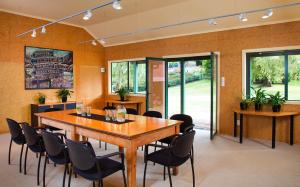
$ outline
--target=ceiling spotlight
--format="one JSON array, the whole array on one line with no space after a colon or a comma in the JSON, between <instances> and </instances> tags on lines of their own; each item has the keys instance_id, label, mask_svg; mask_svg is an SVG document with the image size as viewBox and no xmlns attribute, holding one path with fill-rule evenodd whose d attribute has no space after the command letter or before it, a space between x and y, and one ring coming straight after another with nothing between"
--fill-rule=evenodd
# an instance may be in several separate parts
<instances>
[{"instance_id":1,"label":"ceiling spotlight","mask_svg":"<svg viewBox=\"0 0 300 187\"><path fill-rule=\"evenodd\" d=\"M45 34L46 32L46 27L44 25L41 30L41 33Z\"/></svg>"},{"instance_id":2,"label":"ceiling spotlight","mask_svg":"<svg viewBox=\"0 0 300 187\"><path fill-rule=\"evenodd\" d=\"M216 19L209 19L208 22L209 25L217 25L217 23Z\"/></svg>"},{"instance_id":3,"label":"ceiling spotlight","mask_svg":"<svg viewBox=\"0 0 300 187\"><path fill-rule=\"evenodd\" d=\"M121 0L113 0L113 5L112 3L113 8L117 10L121 10L122 8L120 1Z\"/></svg>"},{"instance_id":4,"label":"ceiling spotlight","mask_svg":"<svg viewBox=\"0 0 300 187\"><path fill-rule=\"evenodd\" d=\"M239 17L240 21L244 22L248 21L248 17L247 19L246 14L242 13L239 15Z\"/></svg>"},{"instance_id":5,"label":"ceiling spotlight","mask_svg":"<svg viewBox=\"0 0 300 187\"><path fill-rule=\"evenodd\" d=\"M272 9L268 9L268 11L267 9L265 13L262 17L262 19L266 19L272 16L273 14L273 10Z\"/></svg>"},{"instance_id":6,"label":"ceiling spotlight","mask_svg":"<svg viewBox=\"0 0 300 187\"><path fill-rule=\"evenodd\" d=\"M97 45L97 42L94 40L90 43L95 46Z\"/></svg>"},{"instance_id":7,"label":"ceiling spotlight","mask_svg":"<svg viewBox=\"0 0 300 187\"><path fill-rule=\"evenodd\" d=\"M106 44L106 41L103 39L101 39L100 42L102 45Z\"/></svg>"},{"instance_id":8,"label":"ceiling spotlight","mask_svg":"<svg viewBox=\"0 0 300 187\"><path fill-rule=\"evenodd\" d=\"M89 20L92 16L92 11L91 10L87 10L83 17L83 20Z\"/></svg>"},{"instance_id":9,"label":"ceiling spotlight","mask_svg":"<svg viewBox=\"0 0 300 187\"><path fill-rule=\"evenodd\" d=\"M35 38L36 36L36 32L35 28L32 32L31 37Z\"/></svg>"}]
</instances>

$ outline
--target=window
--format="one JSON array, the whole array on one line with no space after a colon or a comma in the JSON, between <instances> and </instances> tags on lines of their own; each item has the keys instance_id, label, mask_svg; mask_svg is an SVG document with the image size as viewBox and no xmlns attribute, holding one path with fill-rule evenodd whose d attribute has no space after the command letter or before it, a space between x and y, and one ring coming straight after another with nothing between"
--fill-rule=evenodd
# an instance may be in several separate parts
<instances>
[{"instance_id":1,"label":"window","mask_svg":"<svg viewBox=\"0 0 300 187\"><path fill-rule=\"evenodd\" d=\"M118 88L122 87L126 87L132 93L145 93L146 91L146 65L145 61L126 61L124 62L117 62L111 63L111 92L115 92Z\"/></svg>"},{"instance_id":2,"label":"window","mask_svg":"<svg viewBox=\"0 0 300 187\"><path fill-rule=\"evenodd\" d=\"M246 67L247 76L246 93L248 97L253 96L253 89L261 88L266 91L267 94L274 94L279 91L287 100L300 100L300 50L293 50L289 51L262 52L258 53L246 53L247 62Z\"/></svg>"}]
</instances>

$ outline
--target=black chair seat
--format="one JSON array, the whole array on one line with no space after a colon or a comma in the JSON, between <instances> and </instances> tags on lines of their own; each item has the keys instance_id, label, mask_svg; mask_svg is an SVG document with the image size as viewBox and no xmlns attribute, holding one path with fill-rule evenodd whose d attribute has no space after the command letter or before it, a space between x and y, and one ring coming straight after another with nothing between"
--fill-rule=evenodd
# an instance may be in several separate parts
<instances>
[{"instance_id":1,"label":"black chair seat","mask_svg":"<svg viewBox=\"0 0 300 187\"><path fill-rule=\"evenodd\" d=\"M68 153L66 150L65 152L61 152L59 155L53 156L52 156L48 154L48 158L52 161L57 164L63 165L67 163L70 163L70 159L69 158Z\"/></svg>"},{"instance_id":2,"label":"black chair seat","mask_svg":"<svg viewBox=\"0 0 300 187\"><path fill-rule=\"evenodd\" d=\"M19 145L26 144L26 140L24 135L22 134L20 134L20 135L14 138L12 138L15 143Z\"/></svg>"},{"instance_id":3,"label":"black chair seat","mask_svg":"<svg viewBox=\"0 0 300 187\"><path fill-rule=\"evenodd\" d=\"M189 155L183 158L179 157L175 157L171 152L170 149L161 149L163 150L159 150L148 155L147 156L147 160L151 161L158 164L166 166L173 167L179 166L186 162L190 157Z\"/></svg>"},{"instance_id":4,"label":"black chair seat","mask_svg":"<svg viewBox=\"0 0 300 187\"><path fill-rule=\"evenodd\" d=\"M81 176L89 180L95 181L101 179L114 173L118 171L123 169L123 168L122 164L118 162L108 158L103 158L101 159L97 158L97 162L99 163L100 167L100 171L97 171L97 169L96 164L92 169L85 171L83 171L74 167L74 171Z\"/></svg>"}]
</instances>

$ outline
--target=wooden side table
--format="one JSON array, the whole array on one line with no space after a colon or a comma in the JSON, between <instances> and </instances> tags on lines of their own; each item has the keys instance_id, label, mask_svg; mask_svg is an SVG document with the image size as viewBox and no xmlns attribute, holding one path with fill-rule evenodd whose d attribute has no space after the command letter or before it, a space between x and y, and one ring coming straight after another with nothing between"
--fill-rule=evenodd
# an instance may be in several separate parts
<instances>
[{"instance_id":1,"label":"wooden side table","mask_svg":"<svg viewBox=\"0 0 300 187\"><path fill-rule=\"evenodd\" d=\"M143 102L141 101L126 100L128 101L113 100L109 99L110 100L105 100L106 105L109 106L111 104L113 107L116 104L127 106L125 105L136 105L136 109L139 115L140 114L141 116L141 106Z\"/></svg>"}]
</instances>

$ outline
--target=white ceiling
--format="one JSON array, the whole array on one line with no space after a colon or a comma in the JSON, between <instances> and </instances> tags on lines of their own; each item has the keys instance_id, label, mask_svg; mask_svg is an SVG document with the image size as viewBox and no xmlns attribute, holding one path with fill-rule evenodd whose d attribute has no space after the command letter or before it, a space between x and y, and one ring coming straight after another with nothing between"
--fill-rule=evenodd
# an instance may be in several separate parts
<instances>
[{"instance_id":1,"label":"white ceiling","mask_svg":"<svg viewBox=\"0 0 300 187\"><path fill-rule=\"evenodd\" d=\"M300 2L295 0L201 0L121 0L123 9L118 11L109 6L94 11L92 19L88 21L84 21L81 16L65 21L67 23L86 28L95 38L104 38L113 35L155 27L197 19L213 17L234 13L263 8L268 8L273 6L297 2ZM110 46L115 45L175 36L209 32L218 30L222 30L274 23L295 20L300 20L300 6L296 7L274 10L274 15L270 18L266 20L261 19L262 13L258 13L249 15L249 21L245 23L240 23L236 17L234 17L218 20L218 25L212 26L203 22L169 28L126 36L118 37L107 40L106 46ZM112 0L0 0L0 9L7 11L39 18L51 20L55 20L106 2L110 2Z\"/></svg>"}]
</instances>

